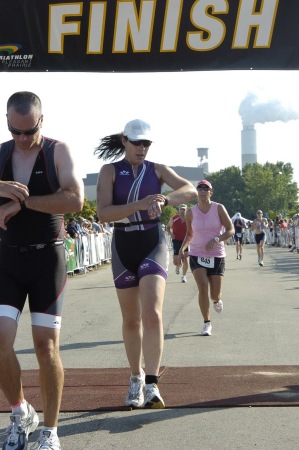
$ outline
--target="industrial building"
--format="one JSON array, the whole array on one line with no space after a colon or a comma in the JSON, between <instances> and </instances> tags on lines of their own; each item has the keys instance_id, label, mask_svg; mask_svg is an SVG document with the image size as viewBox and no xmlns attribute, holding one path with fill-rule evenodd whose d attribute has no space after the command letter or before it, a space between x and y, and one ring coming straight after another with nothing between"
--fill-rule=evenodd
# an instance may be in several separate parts
<instances>
[{"instance_id":1,"label":"industrial building","mask_svg":"<svg viewBox=\"0 0 299 450\"><path fill-rule=\"evenodd\" d=\"M209 172L208 161L208 148L197 148L198 166L196 167L174 166L170 166L178 175L190 181L195 185L196 185L199 180L204 179L208 176ZM86 178L83 179L84 185L85 194L86 198L90 201L96 200L96 188L98 173L93 173L91 174L87 174ZM167 185L163 185L162 190L163 192L171 190Z\"/></svg>"}]
</instances>

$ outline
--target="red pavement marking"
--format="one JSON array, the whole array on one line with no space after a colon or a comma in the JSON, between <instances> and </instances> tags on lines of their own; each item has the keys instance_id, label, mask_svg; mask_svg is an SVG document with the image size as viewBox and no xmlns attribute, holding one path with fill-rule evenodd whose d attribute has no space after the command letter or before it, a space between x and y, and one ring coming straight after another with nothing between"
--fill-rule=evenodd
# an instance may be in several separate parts
<instances>
[{"instance_id":1,"label":"red pavement marking","mask_svg":"<svg viewBox=\"0 0 299 450\"><path fill-rule=\"evenodd\" d=\"M161 369L159 387L167 408L221 407L260 406L299 406L299 366L214 366L212 367L167 367ZM124 399L127 391L130 372L129 368L110 368L108 369L65 369L65 383L61 408L61 412L102 410L106 411L131 409L124 405ZM25 395L27 400L32 403L37 411L42 411L42 406L38 383L38 370L28 370L22 372L22 377ZM10 409L1 391L0 396L0 412L8 412Z\"/></svg>"}]
</instances>

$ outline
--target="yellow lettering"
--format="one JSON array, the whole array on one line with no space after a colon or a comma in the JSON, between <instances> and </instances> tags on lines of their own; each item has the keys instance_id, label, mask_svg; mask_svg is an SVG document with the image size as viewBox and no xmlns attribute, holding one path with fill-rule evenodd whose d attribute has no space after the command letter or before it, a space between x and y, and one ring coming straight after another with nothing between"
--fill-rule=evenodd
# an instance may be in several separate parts
<instances>
[{"instance_id":1,"label":"yellow lettering","mask_svg":"<svg viewBox=\"0 0 299 450\"><path fill-rule=\"evenodd\" d=\"M180 35L182 18L184 8L190 8L190 21L193 26L192 31L186 31L186 45L191 51L200 52L206 52L211 51L221 46L226 36L226 23L218 17L229 14L229 0L195 0L189 3L182 0L166 0L160 47L160 53L176 52ZM83 15L83 4L87 10L89 2L89 14L88 29L83 31L87 33L86 54L104 54L104 48L106 24L109 6L109 0L85 2L82 1L49 5L48 53L64 54L65 36L81 35L81 19L76 20L71 18ZM151 52L156 9L158 0L110 0L116 2L113 35L113 41L109 50L113 53L127 53L130 44L134 53L147 53ZM232 49L248 49L251 38L254 32L253 48L270 48L278 8L279 0L239 0L238 9L232 45ZM113 5L110 11L114 11Z\"/></svg>"},{"instance_id":2,"label":"yellow lettering","mask_svg":"<svg viewBox=\"0 0 299 450\"><path fill-rule=\"evenodd\" d=\"M236 25L233 41L232 48L248 48L251 34L254 27L256 29L253 48L270 48L272 37L279 1L280 0L262 0L261 7L259 12L256 11L257 0L240 0Z\"/></svg>"},{"instance_id":3,"label":"yellow lettering","mask_svg":"<svg viewBox=\"0 0 299 450\"><path fill-rule=\"evenodd\" d=\"M141 0L140 5L140 11L138 15L135 1L120 1L117 2L114 36L112 53L126 53L128 47L129 35L132 44L133 52L150 52L151 48L153 27L154 23L154 16L157 0Z\"/></svg>"},{"instance_id":4,"label":"yellow lettering","mask_svg":"<svg viewBox=\"0 0 299 450\"><path fill-rule=\"evenodd\" d=\"M198 32L187 32L187 45L191 50L198 51L210 51L220 46L225 37L226 27L223 21L218 18L213 16L213 14L227 14L229 10L228 0L199 0L193 4L191 11L191 20L194 26L201 30ZM212 14L208 13L211 9Z\"/></svg>"},{"instance_id":5,"label":"yellow lettering","mask_svg":"<svg viewBox=\"0 0 299 450\"><path fill-rule=\"evenodd\" d=\"M107 4L106 2L91 2L89 21L88 34L87 50L87 54L99 54L103 53L104 34Z\"/></svg>"},{"instance_id":6,"label":"yellow lettering","mask_svg":"<svg viewBox=\"0 0 299 450\"><path fill-rule=\"evenodd\" d=\"M162 35L161 41L160 52L175 52L177 48L178 37L181 20L182 10L183 4L183 0L167 0L166 4Z\"/></svg>"},{"instance_id":7,"label":"yellow lettering","mask_svg":"<svg viewBox=\"0 0 299 450\"><path fill-rule=\"evenodd\" d=\"M76 21L77 22L66 22L66 17L71 16L82 16L83 2L75 2L77 3L63 4L59 5L55 4L49 4L49 25L48 48L49 53L64 53L64 37L67 35L79 35L80 33L81 23Z\"/></svg>"}]
</instances>

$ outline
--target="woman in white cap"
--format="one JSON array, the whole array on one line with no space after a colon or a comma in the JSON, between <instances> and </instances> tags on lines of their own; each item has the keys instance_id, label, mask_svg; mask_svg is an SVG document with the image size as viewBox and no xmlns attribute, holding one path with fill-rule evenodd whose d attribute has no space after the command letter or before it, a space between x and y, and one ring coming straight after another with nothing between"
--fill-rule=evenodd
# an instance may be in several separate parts
<instances>
[{"instance_id":1,"label":"woman in white cap","mask_svg":"<svg viewBox=\"0 0 299 450\"><path fill-rule=\"evenodd\" d=\"M163 333L162 310L168 267L169 254L160 220L161 209L168 204L175 205L192 200L196 195L196 190L190 182L180 177L167 166L150 162L145 159L152 142L152 133L149 125L141 120L137 119L127 123L123 132L105 137L95 151L99 158L113 161L123 156L122 160L103 165L99 174L97 186L97 212L102 222L114 221L114 231L112 241L112 268L114 281L123 318L123 337L127 355L131 370L129 389L126 399L127 406L159 409L165 406L157 385L159 377L159 371L163 347ZM161 194L161 186L165 183L174 190L166 197ZM142 353L145 361L145 373L142 367Z\"/></svg>"},{"instance_id":2,"label":"woman in white cap","mask_svg":"<svg viewBox=\"0 0 299 450\"><path fill-rule=\"evenodd\" d=\"M198 203L187 210L186 217L187 232L179 253L180 261L184 259L184 252L190 243L190 267L199 291L199 305L204 321L201 335L210 337L212 330L210 315L210 296L213 303L214 308L217 313L223 312L223 303L221 297L222 282L225 269L225 247L224 242L234 234L234 228L231 220L225 208L222 204L210 201L213 193L212 186L210 182L206 180L202 180L197 183L198 199Z\"/></svg>"}]
</instances>

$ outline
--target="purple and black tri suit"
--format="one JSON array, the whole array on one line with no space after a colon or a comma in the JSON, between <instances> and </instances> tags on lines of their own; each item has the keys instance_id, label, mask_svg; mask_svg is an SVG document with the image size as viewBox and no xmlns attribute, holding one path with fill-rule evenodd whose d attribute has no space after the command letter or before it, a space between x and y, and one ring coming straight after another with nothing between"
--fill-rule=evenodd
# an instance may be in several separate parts
<instances>
[{"instance_id":1,"label":"purple and black tri suit","mask_svg":"<svg viewBox=\"0 0 299 450\"><path fill-rule=\"evenodd\" d=\"M141 278L147 275L159 275L166 279L167 275L169 260L169 254L166 243L165 235L162 229L160 221L150 221L147 211L139 211L127 217L129 224L115 222L112 243L112 268L115 287L119 289L124 289L138 286ZM115 179L113 191L113 205L119 205L126 204L143 198L149 195L157 194L161 192L161 185L155 171L155 164L145 160L138 168L137 176L135 177L131 164L125 159L118 162L112 163L115 169ZM131 224L134 222L138 222L138 224Z\"/></svg>"},{"instance_id":2,"label":"purple and black tri suit","mask_svg":"<svg viewBox=\"0 0 299 450\"><path fill-rule=\"evenodd\" d=\"M23 209L7 222L7 230L0 229L0 316L7 316L18 321L28 295L32 324L52 328L60 328L62 306L67 276L66 270L65 253L63 244L64 234L64 217L60 214L49 214L27 209ZM44 137L30 177L28 185L30 196L48 195L59 190L59 184L56 173L54 161L54 152L56 141ZM0 145L0 180L13 181L12 156L14 141L12 140ZM0 205L5 203L11 199L1 198ZM3 159L4 150L7 154Z\"/></svg>"}]
</instances>

